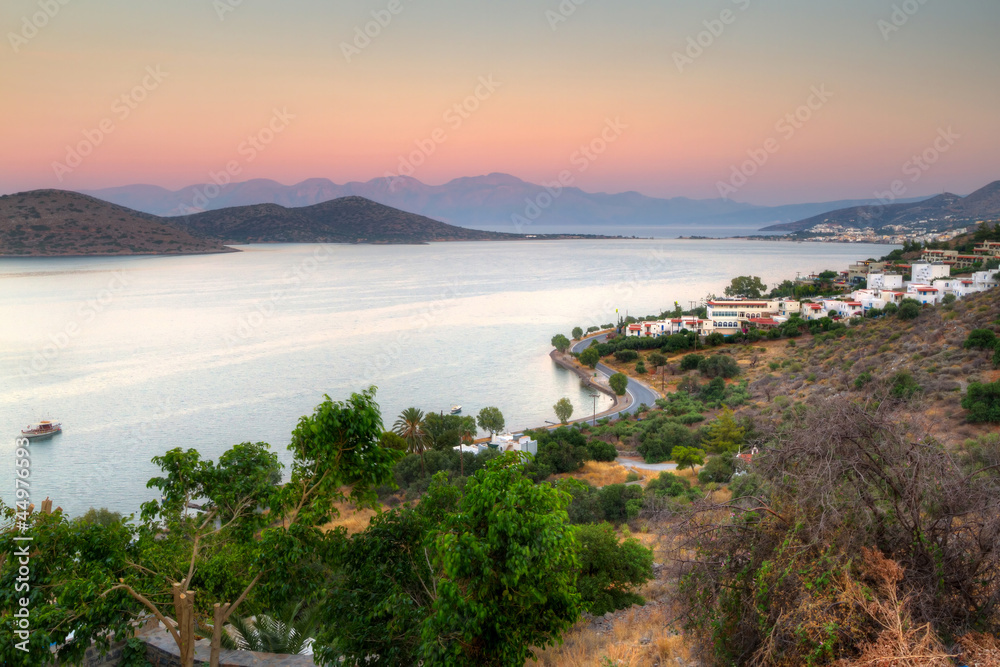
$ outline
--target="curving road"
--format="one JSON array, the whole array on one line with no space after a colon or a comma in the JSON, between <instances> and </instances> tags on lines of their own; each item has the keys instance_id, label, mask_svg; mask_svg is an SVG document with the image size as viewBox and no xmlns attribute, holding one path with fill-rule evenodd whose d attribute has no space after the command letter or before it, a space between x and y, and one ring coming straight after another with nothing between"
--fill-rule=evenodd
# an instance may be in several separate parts
<instances>
[{"instance_id":1,"label":"curving road","mask_svg":"<svg viewBox=\"0 0 1000 667\"><path fill-rule=\"evenodd\" d=\"M622 413L630 414L635 412L641 404L653 407L659 395L646 385L630 377L625 391L634 399L628 407L607 415L612 418ZM585 349L595 342L602 342L606 339L608 334L600 334L600 335L584 339L571 345L570 352L578 353ZM615 371L601 362L595 368L609 378Z\"/></svg>"}]
</instances>

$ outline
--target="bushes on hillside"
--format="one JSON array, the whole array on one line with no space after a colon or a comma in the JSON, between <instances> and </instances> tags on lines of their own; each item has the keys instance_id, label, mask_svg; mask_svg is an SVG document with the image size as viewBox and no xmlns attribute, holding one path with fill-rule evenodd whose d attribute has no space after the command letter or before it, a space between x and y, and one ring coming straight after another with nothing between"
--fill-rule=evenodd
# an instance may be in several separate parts
<instances>
[{"instance_id":1,"label":"bushes on hillside","mask_svg":"<svg viewBox=\"0 0 1000 667\"><path fill-rule=\"evenodd\" d=\"M993 331L988 329L973 329L964 342L963 347L967 349L993 349L996 347L997 337Z\"/></svg>"},{"instance_id":2,"label":"bushes on hillside","mask_svg":"<svg viewBox=\"0 0 1000 667\"><path fill-rule=\"evenodd\" d=\"M715 483L728 483L735 471L735 458L729 454L723 454L710 458L698 474L698 479L700 484Z\"/></svg>"},{"instance_id":3,"label":"bushes on hillside","mask_svg":"<svg viewBox=\"0 0 1000 667\"><path fill-rule=\"evenodd\" d=\"M682 372L697 369L700 363L704 357L702 355L694 354L688 354L683 356L680 362L680 368Z\"/></svg>"},{"instance_id":4,"label":"bushes on hillside","mask_svg":"<svg viewBox=\"0 0 1000 667\"><path fill-rule=\"evenodd\" d=\"M655 426L641 435L641 441L637 448L637 450L647 463L659 463L670 459L674 447L688 447L694 445L694 435L690 429L683 425L672 422L664 422Z\"/></svg>"},{"instance_id":5,"label":"bushes on hillside","mask_svg":"<svg viewBox=\"0 0 1000 667\"><path fill-rule=\"evenodd\" d=\"M699 371L704 377L711 378L730 378L735 377L740 374L740 369L735 359L726 354L718 354L700 359L697 367Z\"/></svg>"},{"instance_id":6,"label":"bushes on hillside","mask_svg":"<svg viewBox=\"0 0 1000 667\"><path fill-rule=\"evenodd\" d=\"M633 361L639 358L639 354L635 350L629 349L619 350L614 353L614 358L619 362L623 363Z\"/></svg>"},{"instance_id":7,"label":"bushes on hillside","mask_svg":"<svg viewBox=\"0 0 1000 667\"><path fill-rule=\"evenodd\" d=\"M1000 635L1000 611L996 603L1000 566L996 535L1000 534L1000 478L976 464L971 471L944 448L885 407L871 408L843 398L830 400L819 410L809 412L799 427L789 431L753 465L760 483L751 485L754 474L740 474L732 480L732 513L707 503L680 525L679 543L691 552L672 574L681 582L678 598L688 636L720 664L739 664L779 649L782 664L853 663L864 655L869 663L876 647L895 646L894 659L914 661L917 634L900 636L898 644L888 644L887 627L923 628L943 638L955 638L971 631ZM880 573L891 573L891 587L879 580Z\"/></svg>"},{"instance_id":8,"label":"bushes on hillside","mask_svg":"<svg viewBox=\"0 0 1000 667\"><path fill-rule=\"evenodd\" d=\"M601 615L636 604L644 604L644 599L635 591L653 577L653 553L632 536L620 541L613 527L607 523L594 525L583 525L576 529L579 575L576 583L584 608L594 615Z\"/></svg>"},{"instance_id":9,"label":"bushes on hillside","mask_svg":"<svg viewBox=\"0 0 1000 667\"><path fill-rule=\"evenodd\" d=\"M992 383L970 383L966 395L962 400L961 404L963 408L969 411L968 421L975 423L990 422L1000 422L1000 382Z\"/></svg>"}]
</instances>

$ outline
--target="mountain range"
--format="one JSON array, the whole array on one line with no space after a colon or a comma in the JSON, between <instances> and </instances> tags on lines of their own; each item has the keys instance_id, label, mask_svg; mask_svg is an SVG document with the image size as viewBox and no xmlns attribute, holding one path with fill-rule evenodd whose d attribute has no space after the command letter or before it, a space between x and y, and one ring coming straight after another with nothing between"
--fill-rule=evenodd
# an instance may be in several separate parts
<instances>
[{"instance_id":1,"label":"mountain range","mask_svg":"<svg viewBox=\"0 0 1000 667\"><path fill-rule=\"evenodd\" d=\"M939 230L963 226L982 220L1000 219L1000 181L995 181L964 197L950 193L946 193L921 201L855 206L824 213L791 223L772 225L761 231L782 232L804 232L819 224L838 225L845 227L862 228L871 227L878 230L891 226L898 226L910 229L921 227L933 227Z\"/></svg>"},{"instance_id":2,"label":"mountain range","mask_svg":"<svg viewBox=\"0 0 1000 667\"><path fill-rule=\"evenodd\" d=\"M219 186L213 184L190 186L174 191L154 185L131 185L85 192L102 199L145 212L169 217L203 211L256 204L276 204L287 207L304 207L342 197L359 196L389 206L464 227L507 232L529 232L539 229L577 232L596 227L603 233L629 233L636 228L665 228L672 235L679 233L712 235L714 229L724 230L723 235L752 232L767 224L792 222L845 207L876 203L876 200L855 200L763 207L723 199L655 198L632 192L613 194L586 192L573 186L555 190L505 174L495 173L483 176L459 178L442 185L427 185L411 177L381 178L339 185L327 179L314 178L289 186L265 178Z\"/></svg>"}]
</instances>

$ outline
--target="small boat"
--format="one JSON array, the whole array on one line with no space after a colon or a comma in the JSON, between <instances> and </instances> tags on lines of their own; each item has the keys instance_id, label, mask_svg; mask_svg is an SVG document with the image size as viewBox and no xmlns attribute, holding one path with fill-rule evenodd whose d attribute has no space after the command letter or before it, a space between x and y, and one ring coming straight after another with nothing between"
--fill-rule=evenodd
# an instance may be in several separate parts
<instances>
[{"instance_id":1,"label":"small boat","mask_svg":"<svg viewBox=\"0 0 1000 667\"><path fill-rule=\"evenodd\" d=\"M62 432L61 423L54 423L50 421L42 421L37 424L29 425L28 428L21 431L22 437L30 439L41 439L53 436Z\"/></svg>"},{"instance_id":2,"label":"small boat","mask_svg":"<svg viewBox=\"0 0 1000 667\"><path fill-rule=\"evenodd\" d=\"M449 413L453 415L460 414L462 410L462 406L460 405L453 405Z\"/></svg>"}]
</instances>

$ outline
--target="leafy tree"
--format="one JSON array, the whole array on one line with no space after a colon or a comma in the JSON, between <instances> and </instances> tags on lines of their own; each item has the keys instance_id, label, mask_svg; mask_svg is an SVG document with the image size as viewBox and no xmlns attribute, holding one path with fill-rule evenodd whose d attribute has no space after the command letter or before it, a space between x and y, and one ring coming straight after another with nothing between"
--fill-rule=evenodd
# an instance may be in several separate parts
<instances>
[{"instance_id":1,"label":"leafy tree","mask_svg":"<svg viewBox=\"0 0 1000 667\"><path fill-rule=\"evenodd\" d=\"M649 355L647 359L653 368L659 368L667 365L667 358L662 354L658 352L654 352Z\"/></svg>"},{"instance_id":2,"label":"leafy tree","mask_svg":"<svg viewBox=\"0 0 1000 667\"><path fill-rule=\"evenodd\" d=\"M653 552L631 536L620 541L613 527L607 523L594 525L582 525L577 530L577 556L580 568L578 587L585 610L595 615L600 615L637 604L644 604L644 599L635 591L653 577Z\"/></svg>"},{"instance_id":3,"label":"leafy tree","mask_svg":"<svg viewBox=\"0 0 1000 667\"><path fill-rule=\"evenodd\" d=\"M591 345L579 354L579 361L583 364L588 366L593 369L600 360L600 354L595 346Z\"/></svg>"},{"instance_id":4,"label":"leafy tree","mask_svg":"<svg viewBox=\"0 0 1000 667\"><path fill-rule=\"evenodd\" d=\"M961 403L962 407L969 411L968 421L975 423L988 422L1000 422L1000 382L986 383L973 382L969 384L966 394Z\"/></svg>"},{"instance_id":5,"label":"leafy tree","mask_svg":"<svg viewBox=\"0 0 1000 667\"><path fill-rule=\"evenodd\" d=\"M704 357L702 355L694 354L688 354L683 356L680 363L680 367L682 371L687 371L697 369L700 363Z\"/></svg>"},{"instance_id":6,"label":"leafy tree","mask_svg":"<svg viewBox=\"0 0 1000 667\"><path fill-rule=\"evenodd\" d=\"M557 401L553 408L557 417L562 424L566 424L573 413L573 406L569 398L563 397Z\"/></svg>"},{"instance_id":7,"label":"leafy tree","mask_svg":"<svg viewBox=\"0 0 1000 667\"><path fill-rule=\"evenodd\" d=\"M91 507L84 515L76 519L77 522L95 524L106 527L119 523L123 521L123 515L117 512L111 511L105 508L96 509Z\"/></svg>"},{"instance_id":8,"label":"leafy tree","mask_svg":"<svg viewBox=\"0 0 1000 667\"><path fill-rule=\"evenodd\" d=\"M722 333L718 332L713 332L706 337L706 344L711 347L714 347L724 343L725 341L725 337Z\"/></svg>"},{"instance_id":9,"label":"leafy tree","mask_svg":"<svg viewBox=\"0 0 1000 667\"><path fill-rule=\"evenodd\" d=\"M422 469L424 466L424 453L428 443L428 436L424 428L424 412L414 407L410 407L402 411L393 426L393 431L407 443L407 452L420 454Z\"/></svg>"},{"instance_id":10,"label":"leafy tree","mask_svg":"<svg viewBox=\"0 0 1000 667\"><path fill-rule=\"evenodd\" d=\"M994 349L996 345L997 339L995 332L989 329L973 329L964 342L963 347L967 349Z\"/></svg>"},{"instance_id":11,"label":"leafy tree","mask_svg":"<svg viewBox=\"0 0 1000 667\"><path fill-rule=\"evenodd\" d=\"M609 385L616 394L620 396L625 395L628 384L628 378L625 374L618 372L610 376L609 381Z\"/></svg>"},{"instance_id":12,"label":"leafy tree","mask_svg":"<svg viewBox=\"0 0 1000 667\"><path fill-rule=\"evenodd\" d=\"M668 471L664 471L647 483L646 491L656 496L663 496L676 498L683 497L694 499L698 497L698 491L692 488L689 482L685 479Z\"/></svg>"},{"instance_id":13,"label":"leafy tree","mask_svg":"<svg viewBox=\"0 0 1000 667\"><path fill-rule=\"evenodd\" d=\"M544 431L538 434L536 438L538 442L538 452L532 464L537 471L537 477L541 479L553 474L577 471L589 457L589 453L585 437L576 428L560 427L552 431Z\"/></svg>"},{"instance_id":14,"label":"leafy tree","mask_svg":"<svg viewBox=\"0 0 1000 667\"><path fill-rule=\"evenodd\" d=\"M620 524L636 517L641 509L643 490L639 485L613 484L603 487L599 492L600 503L605 519L615 524Z\"/></svg>"},{"instance_id":15,"label":"leafy tree","mask_svg":"<svg viewBox=\"0 0 1000 667\"><path fill-rule=\"evenodd\" d=\"M709 427L708 436L704 443L710 451L720 454L735 453L743 443L745 435L745 429L738 425L731 409L726 407Z\"/></svg>"},{"instance_id":16,"label":"leafy tree","mask_svg":"<svg viewBox=\"0 0 1000 667\"><path fill-rule=\"evenodd\" d=\"M724 291L725 295L729 297L743 297L753 299L760 299L767 287L758 276L740 276L732 279L731 283Z\"/></svg>"},{"instance_id":17,"label":"leafy tree","mask_svg":"<svg viewBox=\"0 0 1000 667\"><path fill-rule=\"evenodd\" d=\"M625 349L614 352L614 356L616 361L624 363L625 362L633 361L639 358L639 355L637 351L630 349Z\"/></svg>"},{"instance_id":18,"label":"leafy tree","mask_svg":"<svg viewBox=\"0 0 1000 667\"><path fill-rule=\"evenodd\" d=\"M402 452L407 452L409 449L408 443L399 435L392 431L384 431L380 437L380 446Z\"/></svg>"},{"instance_id":19,"label":"leafy tree","mask_svg":"<svg viewBox=\"0 0 1000 667\"><path fill-rule=\"evenodd\" d=\"M478 425L481 429L489 432L492 438L497 433L502 432L505 427L505 421L502 412L496 407L483 407L478 414L477 421Z\"/></svg>"},{"instance_id":20,"label":"leafy tree","mask_svg":"<svg viewBox=\"0 0 1000 667\"><path fill-rule=\"evenodd\" d=\"M703 450L691 447L674 447L671 455L673 459L677 464L677 469L682 470L685 468L694 468L695 465L703 465L705 452Z\"/></svg>"},{"instance_id":21,"label":"leafy tree","mask_svg":"<svg viewBox=\"0 0 1000 667\"><path fill-rule=\"evenodd\" d=\"M463 433L470 430L470 421L472 432L476 430L475 418L470 416L435 413L425 414L423 425L430 446L435 449L442 450L450 450L457 446L461 443Z\"/></svg>"},{"instance_id":22,"label":"leafy tree","mask_svg":"<svg viewBox=\"0 0 1000 667\"><path fill-rule=\"evenodd\" d=\"M591 460L602 462L608 462L616 460L618 452L614 445L603 441L594 439L588 442L586 446Z\"/></svg>"},{"instance_id":23,"label":"leafy tree","mask_svg":"<svg viewBox=\"0 0 1000 667\"><path fill-rule=\"evenodd\" d=\"M587 328L587 333L592 333L596 332L600 330L599 326L593 325L595 326L591 326Z\"/></svg>"},{"instance_id":24,"label":"leafy tree","mask_svg":"<svg viewBox=\"0 0 1000 667\"><path fill-rule=\"evenodd\" d=\"M568 495L551 486L534 484L521 473L521 456L509 454L496 460L469 480L456 512L449 515L433 538L434 555L432 561L437 574L433 612L422 626L422 657L425 664L482 665L521 665L534 656L532 647L543 648L557 641L579 616L581 602L576 587L576 544L567 516Z\"/></svg>"},{"instance_id":25,"label":"leafy tree","mask_svg":"<svg viewBox=\"0 0 1000 667\"><path fill-rule=\"evenodd\" d=\"M571 342L565 335L561 334L556 334L551 340L552 346L557 349L560 353L564 353L570 346Z\"/></svg>"},{"instance_id":26,"label":"leafy tree","mask_svg":"<svg viewBox=\"0 0 1000 667\"><path fill-rule=\"evenodd\" d=\"M578 326L573 328L572 333L573 338L577 340L581 339L583 335L583 329Z\"/></svg>"},{"instance_id":27,"label":"leafy tree","mask_svg":"<svg viewBox=\"0 0 1000 667\"><path fill-rule=\"evenodd\" d=\"M915 300L906 298L902 301L899 307L897 315L901 320L911 320L915 319L920 315L921 309L920 303ZM887 304L887 309L890 304Z\"/></svg>"},{"instance_id":28,"label":"leafy tree","mask_svg":"<svg viewBox=\"0 0 1000 667\"><path fill-rule=\"evenodd\" d=\"M635 367L635 372L640 375L647 374L647 369L644 362L641 360L639 360Z\"/></svg>"},{"instance_id":29,"label":"leafy tree","mask_svg":"<svg viewBox=\"0 0 1000 667\"><path fill-rule=\"evenodd\" d=\"M669 460L675 447L687 447L693 445L694 436L689 428L675 422L665 422L645 432L641 437L637 450L647 463L658 463Z\"/></svg>"},{"instance_id":30,"label":"leafy tree","mask_svg":"<svg viewBox=\"0 0 1000 667\"><path fill-rule=\"evenodd\" d=\"M726 483L730 481L735 470L735 458L727 453L709 458L707 462L698 474L698 479L701 484L706 484L710 482L721 483Z\"/></svg>"},{"instance_id":31,"label":"leafy tree","mask_svg":"<svg viewBox=\"0 0 1000 667\"><path fill-rule=\"evenodd\" d=\"M704 376L710 378L731 378L740 374L740 368L736 361L731 356L724 354L717 354L699 359L698 370Z\"/></svg>"},{"instance_id":32,"label":"leafy tree","mask_svg":"<svg viewBox=\"0 0 1000 667\"><path fill-rule=\"evenodd\" d=\"M339 577L324 608L323 623L314 650L322 664L337 664L343 656L344 664L358 666L370 664L372 656L378 656L378 662L390 665L414 665L420 662L422 625L433 612L436 571L432 570L430 556L433 545L431 535L457 506L459 490L447 484L444 473L435 476L422 501L413 507L405 507L377 514L363 532L349 539L344 531L337 534L338 547L333 555L338 565Z\"/></svg>"},{"instance_id":33,"label":"leafy tree","mask_svg":"<svg viewBox=\"0 0 1000 667\"><path fill-rule=\"evenodd\" d=\"M942 304L947 305L953 304L957 299L956 295L953 293L949 293L944 296L942 300Z\"/></svg>"}]
</instances>

